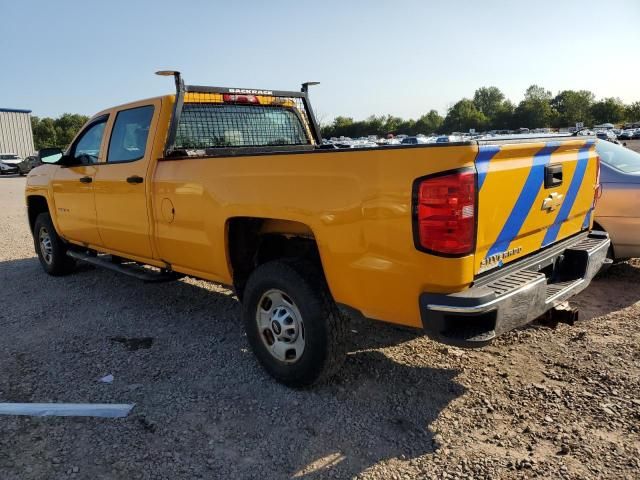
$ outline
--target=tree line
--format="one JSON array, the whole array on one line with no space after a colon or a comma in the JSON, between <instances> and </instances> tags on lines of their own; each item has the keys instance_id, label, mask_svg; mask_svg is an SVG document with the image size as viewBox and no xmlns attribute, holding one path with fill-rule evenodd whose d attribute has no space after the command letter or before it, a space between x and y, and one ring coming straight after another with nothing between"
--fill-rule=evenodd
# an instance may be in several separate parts
<instances>
[{"instance_id":1,"label":"tree line","mask_svg":"<svg viewBox=\"0 0 640 480\"><path fill-rule=\"evenodd\" d=\"M57 118L40 118L32 115L31 120L34 142L36 150L49 147L65 147L70 144L72 140L83 125L88 121L89 117L83 115L66 113Z\"/></svg>"},{"instance_id":2,"label":"tree line","mask_svg":"<svg viewBox=\"0 0 640 480\"><path fill-rule=\"evenodd\" d=\"M640 101L625 105L619 98L609 97L596 101L595 95L587 90L564 90L554 96L551 91L537 85L532 85L526 91L523 99L517 106L512 102L495 86L483 87L476 90L472 99L463 98L451 106L443 118L436 110L431 110L416 120L397 117L391 115L381 116L373 115L364 120L356 121L352 117L337 116L330 125L322 125L322 133L325 138L344 136L355 138L370 135L384 136L401 133L410 135L439 133L466 132L472 129L479 131L502 130L515 130L522 127L531 128L557 128L570 127L581 121L586 126L605 123L640 122Z\"/></svg>"},{"instance_id":3,"label":"tree line","mask_svg":"<svg viewBox=\"0 0 640 480\"><path fill-rule=\"evenodd\" d=\"M478 88L471 99L463 98L451 106L444 117L433 109L416 120L387 115L378 116L373 115L364 120L356 121L352 117L337 116L330 125L322 125L322 133L325 138L344 136L355 138L370 135L385 136L389 134L403 133L408 135L457 132L500 130L515 130L521 127L533 129L546 127L559 128L573 126L579 121L590 127L594 124L632 122L640 121L640 101L625 105L619 98L611 97L596 101L594 93L586 90L564 90L553 96L552 92L534 84L527 89L523 100L516 106L495 86ZM88 116L66 113L57 118L31 116L34 141L36 149L48 147L66 147L87 120Z\"/></svg>"}]
</instances>

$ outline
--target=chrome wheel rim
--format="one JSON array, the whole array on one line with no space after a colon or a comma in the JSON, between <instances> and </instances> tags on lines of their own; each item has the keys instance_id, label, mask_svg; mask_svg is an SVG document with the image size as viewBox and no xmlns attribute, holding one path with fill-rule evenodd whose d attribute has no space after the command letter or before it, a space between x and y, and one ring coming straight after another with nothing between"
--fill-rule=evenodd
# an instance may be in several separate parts
<instances>
[{"instance_id":1,"label":"chrome wheel rim","mask_svg":"<svg viewBox=\"0 0 640 480\"><path fill-rule=\"evenodd\" d=\"M259 335L268 352L276 359L284 363L295 363L301 358L305 347L305 336L304 325L299 309L287 294L277 289L271 289L263 294L257 306L256 319Z\"/></svg>"},{"instance_id":2,"label":"chrome wheel rim","mask_svg":"<svg viewBox=\"0 0 640 480\"><path fill-rule=\"evenodd\" d=\"M51 238L49 233L46 227L41 227L39 233L39 240L41 253L44 260L48 264L52 264L53 254L53 248Z\"/></svg>"}]
</instances>

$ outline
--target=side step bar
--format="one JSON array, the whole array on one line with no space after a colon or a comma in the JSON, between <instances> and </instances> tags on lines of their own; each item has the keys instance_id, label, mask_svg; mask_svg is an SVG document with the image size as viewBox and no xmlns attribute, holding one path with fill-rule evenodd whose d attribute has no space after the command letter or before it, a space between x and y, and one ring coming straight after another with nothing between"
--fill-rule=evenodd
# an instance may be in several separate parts
<instances>
[{"instance_id":1,"label":"side step bar","mask_svg":"<svg viewBox=\"0 0 640 480\"><path fill-rule=\"evenodd\" d=\"M174 281L182 277L182 275L172 272L164 270L155 271L144 267L134 262L124 263L115 263L111 261L111 255L98 256L87 253L70 250L66 254L74 259L130 276L148 283L154 283Z\"/></svg>"}]
</instances>

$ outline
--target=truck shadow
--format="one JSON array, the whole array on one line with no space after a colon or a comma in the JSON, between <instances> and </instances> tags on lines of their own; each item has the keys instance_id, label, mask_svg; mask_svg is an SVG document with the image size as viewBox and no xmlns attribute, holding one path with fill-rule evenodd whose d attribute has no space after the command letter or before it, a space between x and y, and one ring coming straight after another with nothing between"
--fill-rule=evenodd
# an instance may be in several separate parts
<instances>
[{"instance_id":1,"label":"truck shadow","mask_svg":"<svg viewBox=\"0 0 640 480\"><path fill-rule=\"evenodd\" d=\"M353 347L342 370L330 383L302 391L282 387L265 374L249 350L240 320L240 309L231 292L208 283L190 280L161 284L146 284L106 271L83 266L74 275L56 278L43 274L36 258L0 262L0 328L3 332L0 347L3 374L0 378L0 401L135 402L135 412L121 423L69 418L51 422L30 422L28 418L15 420L25 427L15 440L16 451L29 451L33 436L40 438L41 458L57 456L80 467L87 475L102 475L113 457L133 458L112 478L134 478L146 472L145 462L180 457L175 468L190 467L206 476L219 475L231 478L348 478L392 458L410 459L435 451L430 426L450 402L464 393L464 387L456 381L459 370L398 362L382 349L416 338L414 332L382 324L356 324L353 334ZM61 451L55 439L69 429L82 432ZM96 379L111 373L116 378L111 386L98 383ZM86 438L113 438L119 441L95 445ZM271 470L264 471L264 458L270 458Z\"/></svg>"},{"instance_id":2,"label":"truck shadow","mask_svg":"<svg viewBox=\"0 0 640 480\"><path fill-rule=\"evenodd\" d=\"M338 403L339 408L317 408L311 417L305 416L314 426L305 432L304 446L298 454L297 464L290 478L320 479L327 478L351 478L366 471L378 463L392 459L408 460L433 453L436 447L430 426L450 402L464 394L465 388L455 380L460 371L453 369L405 365L390 359L381 351L362 351L351 354L343 371L332 385L325 386L319 393L327 399L327 406Z\"/></svg>"},{"instance_id":3,"label":"truck shadow","mask_svg":"<svg viewBox=\"0 0 640 480\"><path fill-rule=\"evenodd\" d=\"M597 276L592 282L590 286L578 295L570 300L570 303L580 309L579 320L590 320L630 306L640 301L640 266L635 259L631 261L619 263L612 266L605 272Z\"/></svg>"}]
</instances>

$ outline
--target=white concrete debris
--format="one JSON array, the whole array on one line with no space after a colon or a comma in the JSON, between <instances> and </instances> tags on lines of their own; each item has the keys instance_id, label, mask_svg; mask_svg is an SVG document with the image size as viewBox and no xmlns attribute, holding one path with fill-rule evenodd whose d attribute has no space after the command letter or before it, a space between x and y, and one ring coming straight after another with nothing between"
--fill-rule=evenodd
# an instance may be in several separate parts
<instances>
[{"instance_id":1,"label":"white concrete debris","mask_svg":"<svg viewBox=\"0 0 640 480\"><path fill-rule=\"evenodd\" d=\"M0 403L0 415L16 415L39 416L72 416L89 417L120 418L128 416L135 404L91 404L57 403Z\"/></svg>"},{"instance_id":2,"label":"white concrete debris","mask_svg":"<svg viewBox=\"0 0 640 480\"><path fill-rule=\"evenodd\" d=\"M100 383L104 383L111 384L114 380L114 376L111 374L109 374L103 377L98 380Z\"/></svg>"}]
</instances>

